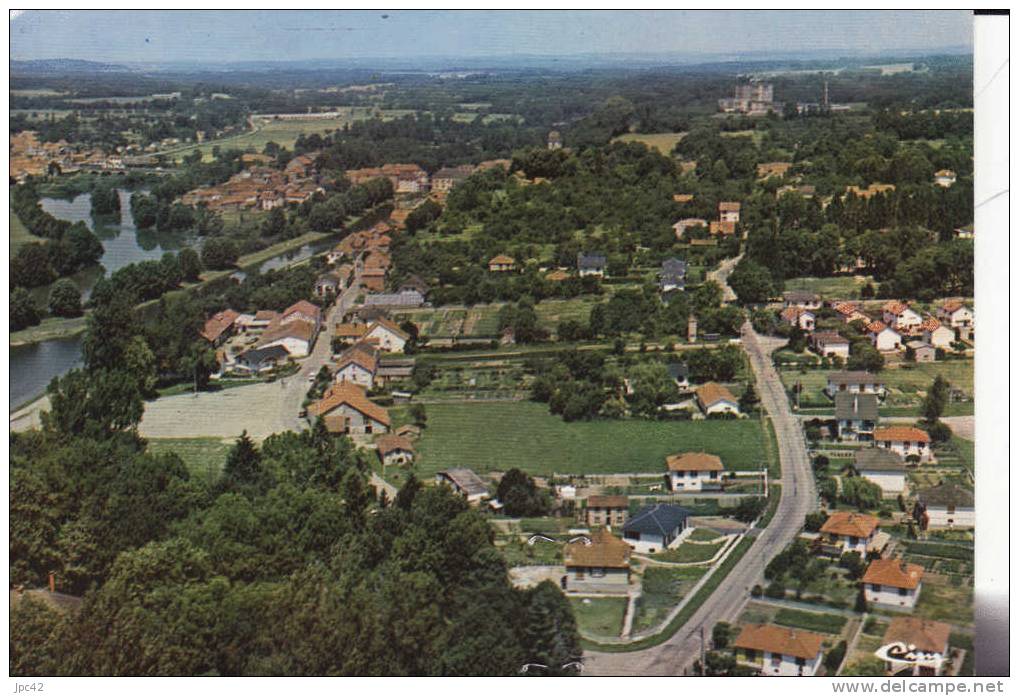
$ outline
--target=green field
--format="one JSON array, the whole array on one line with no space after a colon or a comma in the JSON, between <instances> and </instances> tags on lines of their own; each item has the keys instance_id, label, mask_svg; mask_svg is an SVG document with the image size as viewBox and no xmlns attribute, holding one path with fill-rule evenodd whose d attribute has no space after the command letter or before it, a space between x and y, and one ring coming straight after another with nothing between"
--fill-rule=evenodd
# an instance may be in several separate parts
<instances>
[{"instance_id":1,"label":"green field","mask_svg":"<svg viewBox=\"0 0 1019 696\"><path fill-rule=\"evenodd\" d=\"M584 634L596 637L618 637L621 631L628 601L627 597L585 598L570 597L570 603L580 631Z\"/></svg>"},{"instance_id":2,"label":"green field","mask_svg":"<svg viewBox=\"0 0 1019 696\"><path fill-rule=\"evenodd\" d=\"M628 133L613 138L612 142L637 142L645 144L649 149L656 149L663 155L670 156L676 144L682 140L687 134L686 132L673 132L669 133L644 134L632 133Z\"/></svg>"},{"instance_id":3,"label":"green field","mask_svg":"<svg viewBox=\"0 0 1019 696\"><path fill-rule=\"evenodd\" d=\"M677 547L655 555L655 560L677 563L692 563L705 562L710 560L723 548L723 544L719 543L715 544L700 544L682 543Z\"/></svg>"},{"instance_id":4,"label":"green field","mask_svg":"<svg viewBox=\"0 0 1019 696\"><path fill-rule=\"evenodd\" d=\"M938 373L947 379L952 387L960 390L971 399L974 393L974 380L973 361L967 359L915 364L907 368L884 369L880 375L885 382L888 394L881 407L881 415L918 415L923 396ZM798 382L802 383L804 390L801 396L801 405L805 408L811 406L833 408L833 402L823 392L829 371L821 370L780 370L782 379L787 388ZM945 415L961 415L972 414L973 402L949 403ZM890 409L902 409L901 414Z\"/></svg>"},{"instance_id":5,"label":"green field","mask_svg":"<svg viewBox=\"0 0 1019 696\"><path fill-rule=\"evenodd\" d=\"M664 472L665 455L688 450L716 453L729 470L755 470L768 463L762 459L764 434L759 420L667 421L613 420L567 423L557 416L550 415L545 404L523 401L516 402L427 404L428 425L419 443L419 476L429 477L439 470L451 467L469 467L481 473L518 467L532 474L542 475L554 472L564 474L642 472Z\"/></svg>"},{"instance_id":6,"label":"green field","mask_svg":"<svg viewBox=\"0 0 1019 696\"><path fill-rule=\"evenodd\" d=\"M707 568L668 568L651 566L647 568L644 573L641 596L636 600L636 610L633 621L633 632L639 632L652 628L663 622L670 610L678 604L704 574Z\"/></svg>"},{"instance_id":7,"label":"green field","mask_svg":"<svg viewBox=\"0 0 1019 696\"><path fill-rule=\"evenodd\" d=\"M148 451L154 454L160 454L170 452L174 453L180 457L194 478L203 479L210 482L216 478L224 465L229 451L233 445L233 441L216 438L169 438L165 439L148 439Z\"/></svg>"},{"instance_id":8,"label":"green field","mask_svg":"<svg viewBox=\"0 0 1019 696\"><path fill-rule=\"evenodd\" d=\"M854 299L859 298L860 289L873 280L872 276L840 276L823 278L805 277L789 279L785 281L785 291L804 291L816 293L825 298Z\"/></svg>"},{"instance_id":9,"label":"green field","mask_svg":"<svg viewBox=\"0 0 1019 696\"><path fill-rule=\"evenodd\" d=\"M782 608L775 615L773 620L776 624L818 632L840 634L847 621L845 617L839 615L808 612L792 609Z\"/></svg>"},{"instance_id":10,"label":"green field","mask_svg":"<svg viewBox=\"0 0 1019 696\"><path fill-rule=\"evenodd\" d=\"M10 210L10 226L9 249L12 256L22 245L32 242L39 242L44 240L30 233L15 213Z\"/></svg>"}]
</instances>

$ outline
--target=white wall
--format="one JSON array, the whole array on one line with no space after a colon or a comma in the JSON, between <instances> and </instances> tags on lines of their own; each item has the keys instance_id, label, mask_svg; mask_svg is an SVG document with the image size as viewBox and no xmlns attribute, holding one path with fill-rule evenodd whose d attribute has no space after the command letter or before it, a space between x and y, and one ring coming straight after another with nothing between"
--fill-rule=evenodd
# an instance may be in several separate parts
<instances>
[{"instance_id":1,"label":"white wall","mask_svg":"<svg viewBox=\"0 0 1019 696\"><path fill-rule=\"evenodd\" d=\"M367 334L367 338L374 338L378 339L379 345L384 352L403 352L406 341L400 337L393 334L382 326L377 325Z\"/></svg>"},{"instance_id":2,"label":"white wall","mask_svg":"<svg viewBox=\"0 0 1019 696\"><path fill-rule=\"evenodd\" d=\"M858 473L863 477L881 487L883 493L887 496L895 496L904 491L905 487L905 474L885 471L870 471L862 470Z\"/></svg>"},{"instance_id":3,"label":"white wall","mask_svg":"<svg viewBox=\"0 0 1019 696\"><path fill-rule=\"evenodd\" d=\"M813 676L819 669L822 657L822 652L811 660L807 660L803 666L797 665L796 658L785 655L777 655L765 651L763 664L761 668L761 674L767 676ZM777 665L773 663L773 657L777 657L781 660Z\"/></svg>"},{"instance_id":4,"label":"white wall","mask_svg":"<svg viewBox=\"0 0 1019 696\"><path fill-rule=\"evenodd\" d=\"M675 491L697 491L702 490L705 486L718 485L721 481L721 472L715 472L716 476L712 479L709 472L683 472L673 471L669 473L671 489Z\"/></svg>"},{"instance_id":5,"label":"white wall","mask_svg":"<svg viewBox=\"0 0 1019 696\"><path fill-rule=\"evenodd\" d=\"M363 386L369 389L373 386L373 376L370 372L355 364L352 363L347 365L342 369L337 371L334 376L335 383L349 382Z\"/></svg>"},{"instance_id":6,"label":"white wall","mask_svg":"<svg viewBox=\"0 0 1019 696\"><path fill-rule=\"evenodd\" d=\"M913 608L917 601L919 594L922 589L922 582L914 590L907 590L905 595L900 594L900 589L883 585L877 586L868 583L864 585L865 595L867 602L879 604L884 606L904 608Z\"/></svg>"},{"instance_id":7,"label":"white wall","mask_svg":"<svg viewBox=\"0 0 1019 696\"><path fill-rule=\"evenodd\" d=\"M259 347L268 347L278 345L285 347L292 358L302 358L308 356L310 347L308 342L294 337L284 337L265 344Z\"/></svg>"},{"instance_id":8,"label":"white wall","mask_svg":"<svg viewBox=\"0 0 1019 696\"><path fill-rule=\"evenodd\" d=\"M710 414L715 413L728 413L739 414L740 412L737 404L726 401L720 401L713 404L706 409L706 413Z\"/></svg>"},{"instance_id":9,"label":"white wall","mask_svg":"<svg viewBox=\"0 0 1019 696\"><path fill-rule=\"evenodd\" d=\"M975 527L975 509L958 507L950 515L946 507L928 507L927 511L929 518L929 527L934 528L971 528Z\"/></svg>"}]
</instances>

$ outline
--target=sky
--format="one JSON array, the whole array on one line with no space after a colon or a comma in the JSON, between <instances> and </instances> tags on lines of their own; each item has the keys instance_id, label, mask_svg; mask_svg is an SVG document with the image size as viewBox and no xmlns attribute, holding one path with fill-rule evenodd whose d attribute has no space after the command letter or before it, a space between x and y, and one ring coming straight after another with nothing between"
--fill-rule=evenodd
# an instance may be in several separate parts
<instances>
[{"instance_id":1,"label":"sky","mask_svg":"<svg viewBox=\"0 0 1019 696\"><path fill-rule=\"evenodd\" d=\"M874 52L893 50L935 51L942 48L972 46L972 15L966 11L551 11L529 10L475 11L375 10L371 11L56 11L37 10L11 13L11 60L62 58L131 63L192 62L200 63L433 56L472 58L488 56L647 53L713 54L731 52L838 50Z\"/></svg>"}]
</instances>

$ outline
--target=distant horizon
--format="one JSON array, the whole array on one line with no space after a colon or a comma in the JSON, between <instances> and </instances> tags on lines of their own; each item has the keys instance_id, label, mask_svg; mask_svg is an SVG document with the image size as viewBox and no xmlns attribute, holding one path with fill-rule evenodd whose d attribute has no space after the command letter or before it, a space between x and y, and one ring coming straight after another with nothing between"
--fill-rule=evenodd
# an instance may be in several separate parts
<instances>
[{"instance_id":1,"label":"distant horizon","mask_svg":"<svg viewBox=\"0 0 1019 696\"><path fill-rule=\"evenodd\" d=\"M400 62L421 59L469 64L544 59L605 61L673 58L683 63L740 60L742 56L821 58L903 54L920 55L972 53L972 14L967 11L432 11L421 10L319 11L57 11L12 11L10 61L83 60L107 64L228 66L258 63ZM729 36L729 42L718 41L720 30Z\"/></svg>"}]
</instances>

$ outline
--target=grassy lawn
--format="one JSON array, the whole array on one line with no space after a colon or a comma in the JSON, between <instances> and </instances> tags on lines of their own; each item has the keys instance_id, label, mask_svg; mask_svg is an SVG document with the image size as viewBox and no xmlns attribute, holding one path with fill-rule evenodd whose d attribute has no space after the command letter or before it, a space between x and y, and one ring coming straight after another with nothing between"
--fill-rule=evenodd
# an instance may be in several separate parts
<instances>
[{"instance_id":1,"label":"grassy lawn","mask_svg":"<svg viewBox=\"0 0 1019 696\"><path fill-rule=\"evenodd\" d=\"M38 325L15 332L9 333L9 345L13 346L33 343L60 338L68 338L84 332L86 327L86 318L83 316L74 318L67 318L49 317L45 319Z\"/></svg>"},{"instance_id":2,"label":"grassy lawn","mask_svg":"<svg viewBox=\"0 0 1019 696\"><path fill-rule=\"evenodd\" d=\"M658 560L677 563L692 563L710 561L722 548L723 544L696 544L684 543L679 546L662 553L655 554L654 558Z\"/></svg>"},{"instance_id":3,"label":"grassy lawn","mask_svg":"<svg viewBox=\"0 0 1019 696\"><path fill-rule=\"evenodd\" d=\"M701 576L707 571L703 568L666 568L650 566L644 571L642 593L636 602L636 611L633 622L633 631L638 632L654 627L664 620L670 610L679 603Z\"/></svg>"},{"instance_id":4,"label":"grassy lawn","mask_svg":"<svg viewBox=\"0 0 1019 696\"><path fill-rule=\"evenodd\" d=\"M26 243L43 241L42 239L30 233L15 213L10 210L10 227L9 250L12 255L22 246Z\"/></svg>"},{"instance_id":5,"label":"grassy lawn","mask_svg":"<svg viewBox=\"0 0 1019 696\"><path fill-rule=\"evenodd\" d=\"M644 134L632 133L628 133L613 138L612 142L637 142L645 144L650 149L656 149L663 155L669 156L677 143L681 141L687 134L686 132L673 132L669 133Z\"/></svg>"},{"instance_id":6,"label":"grassy lawn","mask_svg":"<svg viewBox=\"0 0 1019 696\"><path fill-rule=\"evenodd\" d=\"M582 633L594 636L618 637L621 631L628 601L627 597L585 598L570 597L570 601L579 629Z\"/></svg>"},{"instance_id":7,"label":"grassy lawn","mask_svg":"<svg viewBox=\"0 0 1019 696\"><path fill-rule=\"evenodd\" d=\"M713 541L721 537L722 535L712 530L705 528L694 528L687 538L688 540L693 541L706 542Z\"/></svg>"},{"instance_id":8,"label":"grassy lawn","mask_svg":"<svg viewBox=\"0 0 1019 696\"><path fill-rule=\"evenodd\" d=\"M497 542L497 548L509 567L535 565L558 565L563 563L563 549L562 544L539 541L531 546L517 536L500 545Z\"/></svg>"},{"instance_id":9,"label":"grassy lawn","mask_svg":"<svg viewBox=\"0 0 1019 696\"><path fill-rule=\"evenodd\" d=\"M957 587L951 584L937 584L931 581L934 576L926 576L924 580L920 595L913 613L917 616L933 620L944 621L959 625L972 625L973 621L972 605L973 601L973 588L965 585Z\"/></svg>"},{"instance_id":10,"label":"grassy lawn","mask_svg":"<svg viewBox=\"0 0 1019 696\"><path fill-rule=\"evenodd\" d=\"M178 455L187 467L193 477L210 481L217 477L225 463L229 451L233 445L233 441L216 438L175 438L173 439L148 439L148 451L155 454L172 453Z\"/></svg>"},{"instance_id":11,"label":"grassy lawn","mask_svg":"<svg viewBox=\"0 0 1019 696\"><path fill-rule=\"evenodd\" d=\"M420 455L419 476L430 476L440 469L459 466L469 467L480 473L518 467L532 474L571 474L663 472L666 455L681 451L704 451L717 454L729 470L758 470L763 463L764 435L761 422L756 420L677 421L613 420L567 423L557 416L549 415L546 404L522 402L427 404L428 425L418 445Z\"/></svg>"},{"instance_id":12,"label":"grassy lawn","mask_svg":"<svg viewBox=\"0 0 1019 696\"><path fill-rule=\"evenodd\" d=\"M916 364L908 368L885 369L880 373L889 393L880 408L882 415L919 415L923 396L937 375L942 375L952 386L972 398L974 391L973 360L950 360L941 362ZM779 372L787 389L798 382L802 383L801 406L805 408L814 406L831 409L833 403L823 392L829 373L836 371L784 369ZM950 403L945 415L964 415L972 412L972 402Z\"/></svg>"},{"instance_id":13,"label":"grassy lawn","mask_svg":"<svg viewBox=\"0 0 1019 696\"><path fill-rule=\"evenodd\" d=\"M774 622L780 625L808 630L817 632L837 634L841 633L847 621L845 617L839 615L808 612L786 608L782 608L775 614Z\"/></svg>"},{"instance_id":14,"label":"grassy lawn","mask_svg":"<svg viewBox=\"0 0 1019 696\"><path fill-rule=\"evenodd\" d=\"M795 278L786 280L785 285L785 291L804 291L816 293L825 298L855 299L859 297L860 290L869 282L873 282L873 278L869 276L839 276L822 278L808 277Z\"/></svg>"}]
</instances>

